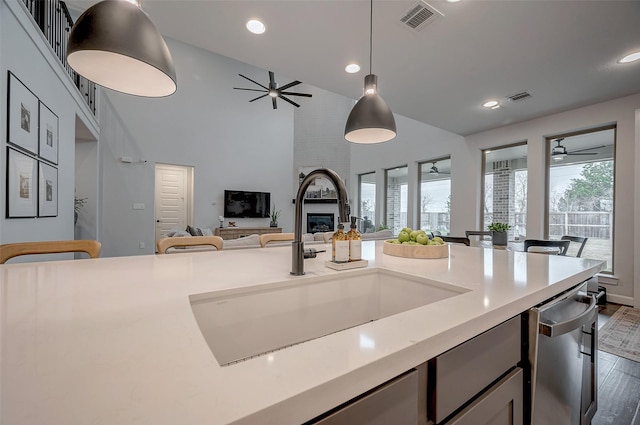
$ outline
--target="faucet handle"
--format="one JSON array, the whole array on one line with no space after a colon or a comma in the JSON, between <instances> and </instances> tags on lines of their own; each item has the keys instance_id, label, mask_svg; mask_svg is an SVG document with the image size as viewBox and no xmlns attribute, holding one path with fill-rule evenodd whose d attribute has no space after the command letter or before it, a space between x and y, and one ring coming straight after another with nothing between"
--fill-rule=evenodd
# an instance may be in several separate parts
<instances>
[{"instance_id":1,"label":"faucet handle","mask_svg":"<svg viewBox=\"0 0 640 425\"><path fill-rule=\"evenodd\" d=\"M304 259L312 258L316 258L318 252L325 252L325 250L321 250L319 251L313 248L308 248L310 249L305 249L303 252Z\"/></svg>"}]
</instances>

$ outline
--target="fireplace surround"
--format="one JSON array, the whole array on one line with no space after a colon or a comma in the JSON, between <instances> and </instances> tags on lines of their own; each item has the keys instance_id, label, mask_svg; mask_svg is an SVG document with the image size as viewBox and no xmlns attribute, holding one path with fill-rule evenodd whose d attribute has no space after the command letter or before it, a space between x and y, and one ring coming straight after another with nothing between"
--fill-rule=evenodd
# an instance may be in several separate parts
<instances>
[{"instance_id":1,"label":"fireplace surround","mask_svg":"<svg viewBox=\"0 0 640 425\"><path fill-rule=\"evenodd\" d=\"M335 231L335 213L307 213L307 233L315 233L320 232Z\"/></svg>"}]
</instances>

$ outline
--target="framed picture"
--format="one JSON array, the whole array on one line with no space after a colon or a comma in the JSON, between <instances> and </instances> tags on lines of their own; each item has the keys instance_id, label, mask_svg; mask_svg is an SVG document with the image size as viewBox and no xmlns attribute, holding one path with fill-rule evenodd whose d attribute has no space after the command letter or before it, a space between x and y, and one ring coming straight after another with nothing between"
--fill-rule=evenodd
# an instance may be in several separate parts
<instances>
[{"instance_id":1,"label":"framed picture","mask_svg":"<svg viewBox=\"0 0 640 425\"><path fill-rule=\"evenodd\" d=\"M43 217L54 217L58 215L58 171L55 167L43 162L39 162L39 171L38 175L39 183L39 201L38 216Z\"/></svg>"},{"instance_id":2,"label":"framed picture","mask_svg":"<svg viewBox=\"0 0 640 425\"><path fill-rule=\"evenodd\" d=\"M12 148L8 148L7 159L7 218L28 217L35 217L37 206L37 163L36 159Z\"/></svg>"},{"instance_id":3,"label":"framed picture","mask_svg":"<svg viewBox=\"0 0 640 425\"><path fill-rule=\"evenodd\" d=\"M8 110L8 124L9 142L26 150L35 154L38 154L38 122L39 124L38 98L13 74L9 71Z\"/></svg>"},{"instance_id":4,"label":"framed picture","mask_svg":"<svg viewBox=\"0 0 640 425\"><path fill-rule=\"evenodd\" d=\"M43 103L39 101L39 157L54 164L58 164L58 117Z\"/></svg>"}]
</instances>

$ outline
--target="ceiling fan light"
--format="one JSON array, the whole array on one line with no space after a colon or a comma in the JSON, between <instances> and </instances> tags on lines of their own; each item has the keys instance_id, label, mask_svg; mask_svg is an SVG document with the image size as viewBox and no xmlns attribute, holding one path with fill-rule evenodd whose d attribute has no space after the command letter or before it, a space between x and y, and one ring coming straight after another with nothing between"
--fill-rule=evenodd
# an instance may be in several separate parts
<instances>
[{"instance_id":1,"label":"ceiling fan light","mask_svg":"<svg viewBox=\"0 0 640 425\"><path fill-rule=\"evenodd\" d=\"M555 153L557 154L552 154L552 159L555 161L562 161L566 155L567 154L561 153Z\"/></svg>"},{"instance_id":2,"label":"ceiling fan light","mask_svg":"<svg viewBox=\"0 0 640 425\"><path fill-rule=\"evenodd\" d=\"M76 72L88 79L104 87L124 93L148 97L162 97L172 95L177 90L177 80L174 65L168 48L164 40L147 15L137 6L129 2L112 0L104 0L87 9L79 18L70 31L67 48L67 61Z\"/></svg>"},{"instance_id":3,"label":"ceiling fan light","mask_svg":"<svg viewBox=\"0 0 640 425\"><path fill-rule=\"evenodd\" d=\"M380 143L391 140L396 137L396 123L392 112L380 95L374 92L373 94L366 94L361 97L351 111L345 126L345 139L350 142L363 144ZM377 76L370 74L365 79L365 92L367 89L367 83L369 83L369 89L375 90Z\"/></svg>"}]
</instances>

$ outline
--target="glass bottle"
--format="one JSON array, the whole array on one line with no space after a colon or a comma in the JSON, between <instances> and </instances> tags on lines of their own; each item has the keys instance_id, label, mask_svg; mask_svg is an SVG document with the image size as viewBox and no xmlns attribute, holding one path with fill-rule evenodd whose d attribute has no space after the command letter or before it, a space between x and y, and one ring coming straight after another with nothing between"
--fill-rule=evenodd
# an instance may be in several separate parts
<instances>
[{"instance_id":1,"label":"glass bottle","mask_svg":"<svg viewBox=\"0 0 640 425\"><path fill-rule=\"evenodd\" d=\"M361 260L361 241L362 239L361 234L356 228L356 223L357 217L352 216L351 219L350 230L346 234L347 239L349 242L349 261L356 261Z\"/></svg>"},{"instance_id":2,"label":"glass bottle","mask_svg":"<svg viewBox=\"0 0 640 425\"><path fill-rule=\"evenodd\" d=\"M336 263L344 263L349 261L349 242L347 239L346 233L344 231L344 224L340 223L338 225L338 230L333 234L332 239L332 261Z\"/></svg>"}]
</instances>

